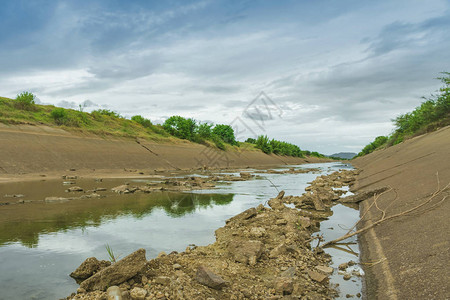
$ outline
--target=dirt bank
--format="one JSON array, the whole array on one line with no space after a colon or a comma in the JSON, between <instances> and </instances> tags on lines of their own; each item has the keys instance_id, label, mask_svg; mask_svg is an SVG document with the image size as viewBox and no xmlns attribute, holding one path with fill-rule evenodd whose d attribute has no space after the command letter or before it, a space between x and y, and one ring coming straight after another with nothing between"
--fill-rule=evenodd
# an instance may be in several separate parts
<instances>
[{"instance_id":1,"label":"dirt bank","mask_svg":"<svg viewBox=\"0 0 450 300\"><path fill-rule=\"evenodd\" d=\"M360 192L382 187L389 187L377 200L378 207L372 206L361 227L365 226L380 219L384 210L387 217L404 212L424 203L424 205L410 213L380 224L361 236L362 259L365 263L367 293L368 299L448 299L450 295L450 269L447 264L450 259L450 189L444 189L450 181L450 126L435 132L414 138L398 145L368 155L353 161L353 165L361 170L354 188ZM374 198L372 197L363 201L360 209L363 214L372 203ZM440 192L433 195L440 188Z\"/></svg>"},{"instance_id":2,"label":"dirt bank","mask_svg":"<svg viewBox=\"0 0 450 300\"><path fill-rule=\"evenodd\" d=\"M110 176L123 177L137 175L153 174L157 171L168 170L185 170L201 168L216 168L251 167L326 161L313 158L304 159L265 154L260 151L244 148L225 152L212 149L202 145L188 142L161 143L148 141L139 139L102 137L91 135L85 135L68 132L58 128L43 126L30 126L26 125L12 126L0 124L0 182L8 180L23 180L32 178L60 176L72 169L80 175L94 177L99 176L103 177Z\"/></svg>"}]
</instances>

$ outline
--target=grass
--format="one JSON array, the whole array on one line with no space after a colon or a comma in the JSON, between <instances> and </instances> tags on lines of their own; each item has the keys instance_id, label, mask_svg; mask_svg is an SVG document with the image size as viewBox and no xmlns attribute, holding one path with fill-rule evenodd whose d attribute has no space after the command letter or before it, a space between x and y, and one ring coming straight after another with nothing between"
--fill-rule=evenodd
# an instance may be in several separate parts
<instances>
[{"instance_id":1,"label":"grass","mask_svg":"<svg viewBox=\"0 0 450 300\"><path fill-rule=\"evenodd\" d=\"M112 263L116 263L118 259L118 256L115 256L115 255L112 249L109 245L110 244L106 244L105 247L108 254L109 259L111 262Z\"/></svg>"},{"instance_id":2,"label":"grass","mask_svg":"<svg viewBox=\"0 0 450 300\"><path fill-rule=\"evenodd\" d=\"M106 136L123 137L142 138L159 141L176 141L177 139L172 137L159 125L144 126L136 122L113 114L109 115L96 111L89 113L79 111L71 109L57 108L52 105L33 105L33 109L24 110L17 108L16 100L0 97L0 123L14 125L26 124L29 125L38 125L57 126L65 130L75 132L93 134L106 137Z\"/></svg>"}]
</instances>

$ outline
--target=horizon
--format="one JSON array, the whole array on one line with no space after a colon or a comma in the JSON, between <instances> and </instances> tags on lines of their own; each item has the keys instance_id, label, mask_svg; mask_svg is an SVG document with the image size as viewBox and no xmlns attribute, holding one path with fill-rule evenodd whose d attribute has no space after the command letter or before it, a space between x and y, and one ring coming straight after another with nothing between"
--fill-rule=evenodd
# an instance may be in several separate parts
<instances>
[{"instance_id":1,"label":"horizon","mask_svg":"<svg viewBox=\"0 0 450 300\"><path fill-rule=\"evenodd\" d=\"M75 109L87 102L86 109L106 108L118 112L124 116L141 115L158 124L171 115L179 115L217 124L233 124L246 131L238 133L243 139L261 134L297 145L301 148L330 155L341 152L357 153L377 136L389 134L394 129L391 119L412 110L441 85L435 78L450 68L450 6L449 1L379 1L375 3L344 1L337 4L327 1L310 3L291 1L276 2L240 1L138 2L77 1L33 2L5 1L1 13L0 37L3 42L0 58L1 68L0 87L1 96L13 98L22 91L33 92L41 103Z\"/></svg>"}]
</instances>

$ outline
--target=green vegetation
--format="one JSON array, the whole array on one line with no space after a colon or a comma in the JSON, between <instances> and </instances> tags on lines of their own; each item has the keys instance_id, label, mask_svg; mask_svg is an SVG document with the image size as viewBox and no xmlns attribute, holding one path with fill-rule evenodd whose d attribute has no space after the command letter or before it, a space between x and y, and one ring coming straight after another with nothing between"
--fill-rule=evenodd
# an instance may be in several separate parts
<instances>
[{"instance_id":1,"label":"green vegetation","mask_svg":"<svg viewBox=\"0 0 450 300\"><path fill-rule=\"evenodd\" d=\"M112 248L108 245L110 244L106 244L105 247L108 254L109 259L111 262L112 263L116 263L118 259L118 257L116 257L114 253Z\"/></svg>"},{"instance_id":2,"label":"green vegetation","mask_svg":"<svg viewBox=\"0 0 450 300\"><path fill-rule=\"evenodd\" d=\"M134 115L136 116L131 117L131 120L136 122L142 125L143 127L148 128L152 128L152 122L150 120L143 117L139 115Z\"/></svg>"},{"instance_id":3,"label":"green vegetation","mask_svg":"<svg viewBox=\"0 0 450 300\"><path fill-rule=\"evenodd\" d=\"M269 154L273 153L279 155L291 156L298 157L304 157L304 152L297 146L293 144L273 139L271 140L266 136L260 135L256 140L252 138L247 139L245 142L255 144L256 148L261 149L264 153Z\"/></svg>"},{"instance_id":4,"label":"green vegetation","mask_svg":"<svg viewBox=\"0 0 450 300\"><path fill-rule=\"evenodd\" d=\"M139 137L154 140L172 140L168 133L159 125L151 125L150 121L143 118L142 123L138 121L126 119L122 117L117 113L106 109L97 110L90 113L84 112L77 110L61 108L50 105L39 105L34 103L34 96L30 93L24 92L15 99L0 97L0 123L9 124L21 124L59 126L67 130L85 133L90 133L102 136L134 137Z\"/></svg>"},{"instance_id":5,"label":"green vegetation","mask_svg":"<svg viewBox=\"0 0 450 300\"><path fill-rule=\"evenodd\" d=\"M31 110L34 108L35 102L35 95L29 92L22 92L21 94L17 95L17 96L15 100L15 107L19 109L27 110Z\"/></svg>"},{"instance_id":6,"label":"green vegetation","mask_svg":"<svg viewBox=\"0 0 450 300\"><path fill-rule=\"evenodd\" d=\"M214 146L222 150L229 148L244 146L245 150L257 151L262 150L264 153L298 157L311 156L326 157L316 152L302 151L298 146L274 139L270 140L267 136L260 136L256 139L249 138L245 143L241 143L236 140L233 128L229 125L198 122L192 118L186 118L179 116L171 116L161 125L155 125L149 120L137 114L129 119L124 118L117 112L106 109L95 110L90 113L83 112L81 105L79 110L67 109L50 105L39 105L34 102L35 97L32 93L24 92L14 100L0 97L0 123L9 124L21 124L59 126L66 130L84 133L90 133L102 136L137 137L155 140L175 140L169 136L210 146Z\"/></svg>"},{"instance_id":7,"label":"green vegetation","mask_svg":"<svg viewBox=\"0 0 450 300\"><path fill-rule=\"evenodd\" d=\"M229 125L217 124L212 130L212 134L217 136L223 140L226 143L233 145L237 145L237 141L235 139L234 131L232 127Z\"/></svg>"},{"instance_id":8,"label":"green vegetation","mask_svg":"<svg viewBox=\"0 0 450 300\"><path fill-rule=\"evenodd\" d=\"M383 147L388 147L400 143L406 139L429 132L433 131L439 128L450 124L450 72L443 72L443 77L437 78L444 84L439 90L437 94L433 95L429 98L424 98L425 100L421 105L415 108L412 112L401 115L394 119L395 131L389 136L379 136L371 143L363 148L363 149L357 156L362 156L372 152L377 149Z\"/></svg>"},{"instance_id":9,"label":"green vegetation","mask_svg":"<svg viewBox=\"0 0 450 300\"><path fill-rule=\"evenodd\" d=\"M191 118L184 118L180 116L173 116L164 121L163 127L168 133L176 137L189 140L195 142L205 144L207 140L213 142L218 149L226 150L225 143L232 145L238 145L237 141L236 141L233 128L228 125L218 124L214 126L213 124L198 122Z\"/></svg>"}]
</instances>

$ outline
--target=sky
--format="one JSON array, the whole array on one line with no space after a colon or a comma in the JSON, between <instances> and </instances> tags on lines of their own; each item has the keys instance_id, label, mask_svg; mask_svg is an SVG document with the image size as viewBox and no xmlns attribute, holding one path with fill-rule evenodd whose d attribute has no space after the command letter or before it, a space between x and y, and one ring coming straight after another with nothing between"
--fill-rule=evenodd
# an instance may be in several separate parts
<instances>
[{"instance_id":1,"label":"sky","mask_svg":"<svg viewBox=\"0 0 450 300\"><path fill-rule=\"evenodd\" d=\"M377 136L389 134L393 129L392 119L413 109L440 87L441 83L436 78L444 71L450 71L450 0L419 0L265 1L202 0L198 1L138 1L102 0L98 1L2 0L0 10L0 96L14 98L23 90L34 93L40 103L90 110L104 108L116 111L126 118L139 114L159 124L172 115L191 117L199 121L233 125L239 141L262 134L299 145L301 149L330 154L338 152L357 152Z\"/></svg>"}]
</instances>

